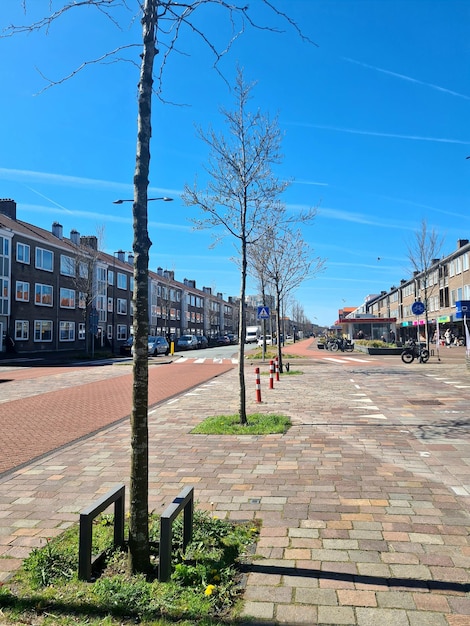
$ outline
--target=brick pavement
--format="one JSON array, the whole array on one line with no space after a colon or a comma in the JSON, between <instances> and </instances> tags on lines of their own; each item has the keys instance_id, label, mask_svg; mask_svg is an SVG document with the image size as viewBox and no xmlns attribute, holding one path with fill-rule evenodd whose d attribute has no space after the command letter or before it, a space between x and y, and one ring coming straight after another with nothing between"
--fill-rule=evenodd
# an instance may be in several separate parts
<instances>
[{"instance_id":1,"label":"brick pavement","mask_svg":"<svg viewBox=\"0 0 470 626\"><path fill-rule=\"evenodd\" d=\"M470 376L461 357L441 355L443 361L405 366L395 357L378 360L366 357L364 363L327 364L308 341L294 346L312 358L294 367L304 374L284 377L269 391L267 375L262 377L262 405L256 404L252 367L247 371L248 411L281 411L292 416L293 426L285 435L228 437L191 435L191 428L209 414L237 411L237 374L234 369L152 409L149 415L151 451L150 476L150 505L161 511L185 484L193 484L199 506L234 519L262 518L263 523L257 556L248 572L243 614L269 624L456 626L470 624L469 573L470 435ZM0 580L5 580L32 548L77 520L77 511L119 481L128 482L129 426L125 420L0 478L0 556ZM203 368L207 365L174 364L170 368Z\"/></svg>"}]
</instances>

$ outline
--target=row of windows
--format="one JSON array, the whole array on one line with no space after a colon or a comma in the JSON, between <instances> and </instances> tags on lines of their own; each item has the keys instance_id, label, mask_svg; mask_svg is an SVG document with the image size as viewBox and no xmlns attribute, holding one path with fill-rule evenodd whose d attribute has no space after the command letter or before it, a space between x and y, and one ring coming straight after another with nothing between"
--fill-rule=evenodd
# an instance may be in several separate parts
<instances>
[{"instance_id":1,"label":"row of windows","mask_svg":"<svg viewBox=\"0 0 470 626\"><path fill-rule=\"evenodd\" d=\"M53 320L33 320L32 325L34 342L53 342ZM75 341L75 336L76 326L75 322L67 321L59 321L59 341L64 342L71 342ZM30 337L30 322L27 320L15 320L15 341L27 341ZM78 339L84 339L86 330L84 323L78 323Z\"/></svg>"},{"instance_id":2,"label":"row of windows","mask_svg":"<svg viewBox=\"0 0 470 626\"><path fill-rule=\"evenodd\" d=\"M78 267L78 277L82 279L88 279L89 273L89 264L86 260L77 262L75 258L61 254L60 257L60 271L61 275L73 277L77 277L77 265ZM35 268L52 272L54 255L52 251L37 247L35 248ZM30 264L30 245L18 242L16 243L16 261L25 264ZM116 284L119 289L127 290L129 281L129 287L132 292L133 288L133 277L121 272L117 272L117 279ZM98 279L110 285L114 284L114 271L101 267L97 267Z\"/></svg>"},{"instance_id":3,"label":"row of windows","mask_svg":"<svg viewBox=\"0 0 470 626\"><path fill-rule=\"evenodd\" d=\"M76 309L77 305L79 309L85 309L87 294L83 292L78 292L78 301L76 301L76 291L68 288L60 288L59 292L60 308ZM53 287L50 285L35 283L35 290L34 301L36 305L53 307ZM16 281L16 301L30 302L30 283L23 281ZM113 298L107 298L99 295L96 299L96 310L113 312ZM118 314L127 315L128 309L128 299L118 298L116 302L117 303L116 310Z\"/></svg>"},{"instance_id":4,"label":"row of windows","mask_svg":"<svg viewBox=\"0 0 470 626\"><path fill-rule=\"evenodd\" d=\"M82 322L77 324L71 321L59 321L59 342L71 342L75 341L76 335L76 328L78 328L77 340L84 340L86 332L85 323ZM32 325L34 342L53 342L53 320L33 320ZM15 341L28 341L30 337L30 322L27 320L15 320ZM118 324L116 328L116 336L118 340L125 340L128 336L128 326L123 324ZM107 330L108 339L112 339L113 325L108 325Z\"/></svg>"}]
</instances>

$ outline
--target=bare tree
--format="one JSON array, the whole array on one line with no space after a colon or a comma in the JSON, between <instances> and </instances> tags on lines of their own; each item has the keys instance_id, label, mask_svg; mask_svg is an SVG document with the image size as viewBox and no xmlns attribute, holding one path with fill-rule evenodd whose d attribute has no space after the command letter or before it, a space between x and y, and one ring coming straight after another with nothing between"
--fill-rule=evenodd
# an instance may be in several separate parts
<instances>
[{"instance_id":1,"label":"bare tree","mask_svg":"<svg viewBox=\"0 0 470 626\"><path fill-rule=\"evenodd\" d=\"M414 240L408 246L408 257L416 277L416 299L422 301L424 305L425 325L427 346L429 349L429 334L428 330L429 318L429 309L430 299L434 291L435 287L439 285L439 277L433 281L433 275L434 271L439 271L436 265L439 260L444 239L433 229L428 228L427 222L424 218L421 223L421 229L416 231Z\"/></svg>"},{"instance_id":2,"label":"bare tree","mask_svg":"<svg viewBox=\"0 0 470 626\"><path fill-rule=\"evenodd\" d=\"M277 352L279 371L283 372L281 336L281 315L283 300L307 279L312 278L324 268L324 260L318 257L312 258L310 248L304 240L300 229L293 230L278 222L269 229L264 235L266 241L272 244L264 246L265 254L263 262L265 275L273 287L276 299L277 317L276 315Z\"/></svg>"},{"instance_id":3,"label":"bare tree","mask_svg":"<svg viewBox=\"0 0 470 626\"><path fill-rule=\"evenodd\" d=\"M119 18L126 9L131 17L140 16L142 28L141 42L127 43L90 60L86 60L67 75L56 81L46 80L46 88L62 83L91 65L124 58L125 54L136 53L129 58L140 70L138 89L137 141L134 180L133 222L134 286L134 343L131 430L130 518L129 523L129 563L132 572L148 573L150 569L150 557L148 523L148 375L147 340L149 326L148 313L148 266L150 242L148 231L148 216L147 211L150 162L151 117L155 58L161 47L165 50L155 71L157 75L157 93L162 98L162 76L168 57L176 48L177 42L185 35L195 35L204 41L213 54L215 67L248 26L279 32L276 28L256 24L249 5L224 0L190 0L183 2L172 0L57 0L55 9L49 0L49 14L31 24L11 26L3 30L2 37L42 30L47 32L56 21L73 10L95 9L100 16L105 16L113 27L119 28ZM232 27L232 36L220 49L210 40L210 35L201 30L193 15L209 5L216 5L224 10ZM269 9L275 17L280 17L303 39L309 41L302 33L296 23L285 13L277 9L273 0L262 0L263 5ZM26 14L28 0L18 0ZM140 53L140 64L134 58Z\"/></svg>"},{"instance_id":4,"label":"bare tree","mask_svg":"<svg viewBox=\"0 0 470 626\"><path fill-rule=\"evenodd\" d=\"M240 424L247 424L244 367L244 344L246 325L245 308L248 250L260 237L263 227L270 219L269 208L286 187L286 183L275 176L271 167L280 162L280 131L276 119L272 121L258 110L253 113L249 110L249 98L253 86L245 83L242 72L239 68L235 84L236 108L232 111L220 109L227 124L228 135L219 135L211 129L206 134L200 130L198 135L210 148L209 165L205 168L210 177L206 190L199 190L195 182L194 187L185 186L183 199L187 205L200 207L206 216L194 222L197 228L217 228L216 237L232 236L239 248L240 282L239 345L238 366L240 395L239 402Z\"/></svg>"},{"instance_id":5,"label":"bare tree","mask_svg":"<svg viewBox=\"0 0 470 626\"><path fill-rule=\"evenodd\" d=\"M106 284L101 294L97 288L98 279L97 269L101 256L100 250L103 250L105 229L104 225L98 228L96 235L79 237L78 231L71 231L71 241L75 248L75 256L67 262L71 265L66 269L71 278L71 282L78 298L78 305L83 313L83 321L85 329L85 351L93 354L94 348L94 337L96 333L92 333L92 326L96 326L98 320L93 319L94 315L98 315L99 310L107 311Z\"/></svg>"}]
</instances>

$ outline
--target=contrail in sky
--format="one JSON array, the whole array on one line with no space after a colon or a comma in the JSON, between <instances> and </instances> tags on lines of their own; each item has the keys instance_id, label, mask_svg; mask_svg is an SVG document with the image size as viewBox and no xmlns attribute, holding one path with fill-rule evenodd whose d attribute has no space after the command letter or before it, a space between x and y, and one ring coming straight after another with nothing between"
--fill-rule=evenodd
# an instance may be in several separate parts
<instances>
[{"instance_id":1,"label":"contrail in sky","mask_svg":"<svg viewBox=\"0 0 470 626\"><path fill-rule=\"evenodd\" d=\"M370 69L410 82L432 88L432 89L468 100L470 100L470 96L465 95L455 91L430 83L425 82L405 75L394 72L365 63L356 60L351 58L346 57L342 57L342 59L348 62Z\"/></svg>"}]
</instances>

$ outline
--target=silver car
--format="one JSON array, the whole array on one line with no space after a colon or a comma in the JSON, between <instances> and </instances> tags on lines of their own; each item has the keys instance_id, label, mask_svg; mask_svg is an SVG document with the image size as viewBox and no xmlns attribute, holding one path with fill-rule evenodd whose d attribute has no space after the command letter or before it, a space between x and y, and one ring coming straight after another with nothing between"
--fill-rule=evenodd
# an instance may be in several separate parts
<instances>
[{"instance_id":1,"label":"silver car","mask_svg":"<svg viewBox=\"0 0 470 626\"><path fill-rule=\"evenodd\" d=\"M163 354L168 355L170 350L169 345L167 341L164 337L160 336L148 336L148 353L150 356L154 355Z\"/></svg>"},{"instance_id":2,"label":"silver car","mask_svg":"<svg viewBox=\"0 0 470 626\"><path fill-rule=\"evenodd\" d=\"M195 335L183 335L178 338L176 345L176 350L190 350L197 349L198 345L197 338Z\"/></svg>"}]
</instances>

